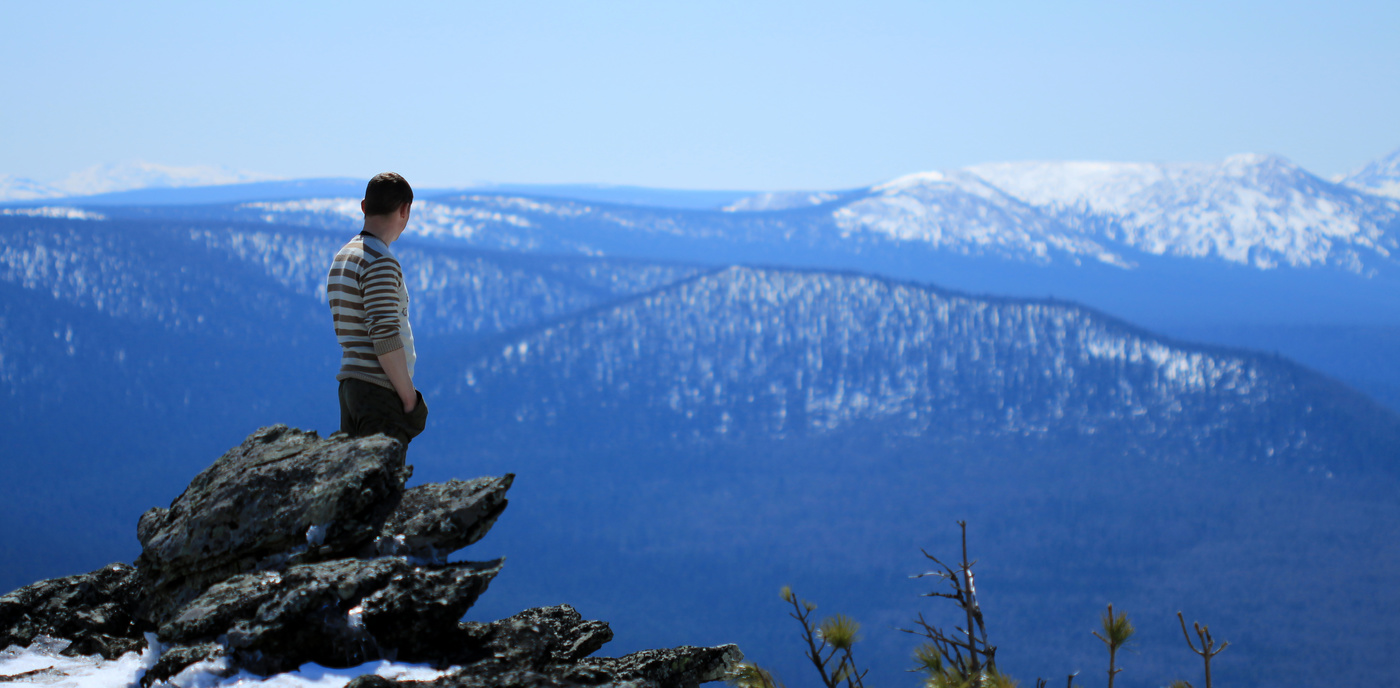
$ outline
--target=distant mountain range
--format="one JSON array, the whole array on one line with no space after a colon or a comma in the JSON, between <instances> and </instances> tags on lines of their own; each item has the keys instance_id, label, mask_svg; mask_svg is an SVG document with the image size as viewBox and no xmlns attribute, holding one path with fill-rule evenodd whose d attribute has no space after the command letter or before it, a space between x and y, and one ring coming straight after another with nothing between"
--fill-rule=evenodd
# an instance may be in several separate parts
<instances>
[{"instance_id":1,"label":"distant mountain range","mask_svg":"<svg viewBox=\"0 0 1400 688\"><path fill-rule=\"evenodd\" d=\"M1371 162L1342 179L1341 182L1351 187L1372 193L1400 198L1400 149L1390 154Z\"/></svg>"},{"instance_id":2,"label":"distant mountain range","mask_svg":"<svg viewBox=\"0 0 1400 688\"><path fill-rule=\"evenodd\" d=\"M471 210L474 204L513 194L570 199L568 206L523 205L507 223L522 231L521 213L537 215L545 223L608 212L577 205L579 201L673 209L720 208L737 215L819 208L823 211L796 221L815 225L807 243L837 243L848 249L870 242L903 245L968 256L990 256L1040 264L1094 261L1131 270L1142 255L1212 259L1259 268L1329 266L1368 276L1394 267L1400 244L1400 154L1399 149L1333 184L1279 157L1238 155L1218 164L1016 163L979 165L956 171L913 174L863 189L843 191L768 193L736 197L742 192L688 192L600 186L481 185L466 194L444 195L444 190L427 190L419 196L466 210L451 211L422 203L415 230L481 244L472 234L490 227L499 210ZM310 203L263 206L262 218L281 222L286 215L324 214L321 224L335 224L336 214L353 224L359 219L355 204L328 204L327 198L359 198L357 180L318 180L228 185L256 180L255 176L216 168L178 168L136 163L95 168L71 176L58 190L16 177L2 180L0 200L31 202L59 196L89 196L72 200L78 205L169 203L184 196L184 204L305 199ZM592 229L611 229L613 233L670 232L664 225L675 224L680 234L696 234L694 218L599 218ZM541 250L600 250L586 245L570 246L537 242ZM194 186L160 201L152 191Z\"/></svg>"},{"instance_id":3,"label":"distant mountain range","mask_svg":"<svg viewBox=\"0 0 1400 688\"><path fill-rule=\"evenodd\" d=\"M1348 180L1341 185L1321 180L1280 157L1237 155L1219 164L1021 163L979 165L954 172L932 172L906 176L863 190L838 194L767 194L746 199L726 208L733 211L770 211L833 203L835 224L846 233L869 232L907 243L921 243L968 255L997 255L1033 262L1094 260L1126 268L1134 267L1134 254L1217 259L1264 269L1329 265L1360 273L1373 272L1378 264L1393 264L1400 205L1380 193L1395 176L1398 151L1356 174L1370 187Z\"/></svg>"},{"instance_id":4,"label":"distant mountain range","mask_svg":"<svg viewBox=\"0 0 1400 688\"><path fill-rule=\"evenodd\" d=\"M538 185L474 184L469 191L484 195L519 194L615 204L688 209L722 208L731 212L770 211L830 205L842 233L869 232L967 254L996 254L1043 262L1063 253L1069 260L1090 259L1128 267L1124 252L1215 258L1258 267L1332 265L1363 273L1398 249L1393 234L1400 206L1388 199L1400 198L1400 152L1400 148L1333 183L1320 179L1281 157L1239 154L1217 164L1167 164L1056 162L984 164L949 172L924 172L857 190L747 194L733 191L679 191L594 185ZM67 197L80 204L202 203L320 197L357 197L362 181L347 179L271 181L265 176L213 166L179 167L130 162L88 168L52 186L17 177L0 177L0 202L28 202ZM420 196L443 195L447 190L426 189Z\"/></svg>"},{"instance_id":5,"label":"distant mountain range","mask_svg":"<svg viewBox=\"0 0 1400 688\"><path fill-rule=\"evenodd\" d=\"M732 641L797 684L805 674L776 591L780 585L863 622L878 683L899 683L911 644L898 632L920 608L919 547L950 554L954 519L970 520L987 618L1008 669L1025 681L1100 665L1101 649L1088 634L1105 604L1129 610L1142 634L1131 685L1194 675L1173 617L1179 608L1233 642L1215 676L1234 685L1390 683L1400 678L1393 615L1353 612L1395 607L1400 566L1400 416L1355 389L1281 356L1302 331L1318 346L1307 363L1400 407L1397 201L1383 194L1384 164L1345 185L1321 180L1278 158L1243 156L1215 165L1012 164L916 175L846 192L693 195L611 187L421 190L409 233L393 249L405 264L430 426L410 451L418 482L515 471L514 508L497 527L510 559L539 574L501 577L480 613L494 618L568 598L588 615L617 620L619 649ZM357 181L330 179L123 192L101 198L15 202L0 208L0 434L7 438L0 504L0 589L133 557L132 521L257 426L280 422L328 432L337 426L333 379L338 356L321 293L328 256L360 226ZM1194 326L1233 346L1201 344L1179 335Z\"/></svg>"},{"instance_id":6,"label":"distant mountain range","mask_svg":"<svg viewBox=\"0 0 1400 688\"><path fill-rule=\"evenodd\" d=\"M975 292L1078 300L1156 329L1174 330L1201 325L1388 325L1400 322L1400 200L1383 194L1395 177L1400 149L1336 184L1319 178L1280 158L1247 154L1214 164L1015 163L911 175L859 190L795 193L683 192L600 186L490 186L463 192L422 188L409 234L486 249L693 261L843 268L932 282ZM90 216L249 222L345 229L359 226L360 180L330 179L132 191L55 203L33 201L0 207L0 214L64 215L71 206Z\"/></svg>"},{"instance_id":7,"label":"distant mountain range","mask_svg":"<svg viewBox=\"0 0 1400 688\"><path fill-rule=\"evenodd\" d=\"M1008 260L1039 265L1080 265L1088 261L1131 271L1152 258L1184 258L1242 265L1259 269L1328 267L1365 276L1394 271L1400 251L1400 200L1381 194L1395 179L1399 150L1339 184L1325 181L1280 158L1254 155L1235 156L1219 164L1022 163L973 166L961 171L920 173L855 191L748 195L725 206L722 215L668 207L636 207L613 198L594 204L577 199L586 187L534 187L521 196L509 187L482 188L466 193L425 192L410 232L479 246L591 253L634 254L658 242L729 244L739 259L774 258L780 254L753 250L762 244L793 253L813 250L838 254L914 251ZM299 199L284 198L296 188L263 188L272 200L204 211L210 216L332 227L358 224L358 193L322 195L330 180L301 188ZM341 189L358 192L354 183L337 179Z\"/></svg>"},{"instance_id":8,"label":"distant mountain range","mask_svg":"<svg viewBox=\"0 0 1400 688\"><path fill-rule=\"evenodd\" d=\"M209 165L175 166L136 161L128 161L93 166L68 175L62 179L46 184L23 178L0 176L0 201L25 201L54 198L85 197L133 190L199 187L240 184L270 180L275 177Z\"/></svg>"},{"instance_id":9,"label":"distant mountain range","mask_svg":"<svg viewBox=\"0 0 1400 688\"><path fill-rule=\"evenodd\" d=\"M635 432L763 439L816 435L858 426L903 436L932 436L957 427L956 437L1046 436L1075 439L1102 435L1145 455L1190 453L1200 445L1240 460L1325 465L1387 422L1351 402L1308 405L1307 394L1339 395L1325 379L1272 356L1177 343L1072 303L972 296L927 285L847 272L739 267L709 268L692 264L486 252L410 241L396 246L409 271L416 331L425 338L456 342L458 371L433 380L443 394L471 399L483 434L527 419L538 433L550 433L548 416L582 408L620 418L611 404L643 403ZM10 350L0 360L0 380L61 401L69 382L44 377L81 349L96 360L120 361L146 346L138 342L69 336L104 321L179 335L214 337L235 349L256 344L299 346L320 330L325 256L333 253L341 238L290 228L0 217L0 281L27 294L17 304L42 296L97 318L55 326L54 343L12 327L5 336ZM59 357L40 365L50 347Z\"/></svg>"},{"instance_id":10,"label":"distant mountain range","mask_svg":"<svg viewBox=\"0 0 1400 688\"><path fill-rule=\"evenodd\" d=\"M1381 194L1400 156L1399 150L1337 183L1322 180L1277 157L1245 155L1217 164L1026 163L978 166L955 172L916 174L856 191L791 193L681 192L606 186L490 186L466 192L421 188L408 234L440 243L507 251L726 264L776 265L847 269L940 284L969 292L1079 301L1166 334L1283 352L1350 382L1400 409L1400 364L1391 364L1391 328L1400 327L1400 275L1396 259L1400 200ZM358 227L362 180L327 179L133 191L56 203L35 201L0 207L0 215L249 223L352 231Z\"/></svg>"},{"instance_id":11,"label":"distant mountain range","mask_svg":"<svg viewBox=\"0 0 1400 688\"><path fill-rule=\"evenodd\" d=\"M734 641L794 681L803 675L775 588L788 582L829 610L865 621L871 662L891 684L907 659L907 638L889 630L917 610L918 546L945 551L954 518L971 520L996 634L1016 675L1067 673L1099 660L1087 630L1106 601L1131 610L1143 632L1138 668L1154 678L1179 672L1171 613L1184 607L1237 644L1216 669L1222 681L1323 685L1338 675L1315 668L1305 648L1360 657L1343 675L1380 682L1400 675L1389 654L1390 617L1345 615L1358 598L1386 600L1400 513L1392 498L1400 468L1400 416L1342 385L1275 355L1179 342L1065 301L983 297L920 283L846 271L753 267L481 249L420 234L393 247L406 266L431 426L410 452L418 481L516 471L519 514L498 524L510 558L541 574L503 578L481 615L568 597L631 630L620 647ZM12 401L0 422L7 444L0 522L17 524L0 544L0 588L133 557L132 520L253 428L274 422L334 430L335 346L320 293L325 261L346 235L258 219L199 219L196 214L266 211L242 205L215 209L102 208L103 220L48 212L0 215L0 395ZM1333 586L1318 594L1313 575L1318 561L1334 568Z\"/></svg>"},{"instance_id":12,"label":"distant mountain range","mask_svg":"<svg viewBox=\"0 0 1400 688\"><path fill-rule=\"evenodd\" d=\"M285 180L262 174L234 170L219 166L169 166L136 161L93 166L48 184L21 177L0 175L0 204L60 201L90 205L181 205L362 195L366 180L355 178L320 178ZM463 187L479 191L565 197L590 201L674 208L699 209L716 208L753 194L747 191L677 190L602 184L506 184L483 182ZM419 187L419 196L436 195L464 189Z\"/></svg>"}]
</instances>

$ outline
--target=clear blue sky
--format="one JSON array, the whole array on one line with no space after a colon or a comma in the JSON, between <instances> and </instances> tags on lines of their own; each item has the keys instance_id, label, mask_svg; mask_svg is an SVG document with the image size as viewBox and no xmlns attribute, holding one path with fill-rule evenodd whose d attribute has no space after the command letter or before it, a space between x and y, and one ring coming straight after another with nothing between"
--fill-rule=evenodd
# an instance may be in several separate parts
<instances>
[{"instance_id":1,"label":"clear blue sky","mask_svg":"<svg viewBox=\"0 0 1400 688\"><path fill-rule=\"evenodd\" d=\"M174 165L214 164L286 177L359 176L393 168L420 185L454 185L477 181L532 183L584 182L713 189L847 188L917 171L1010 160L1210 161L1238 152L1277 153L1323 176L1347 171L1400 146L1400 2L858 2L454 2L426 3L194 2L0 2L3 106L0 115L0 173L46 180L95 164L135 159Z\"/></svg>"}]
</instances>

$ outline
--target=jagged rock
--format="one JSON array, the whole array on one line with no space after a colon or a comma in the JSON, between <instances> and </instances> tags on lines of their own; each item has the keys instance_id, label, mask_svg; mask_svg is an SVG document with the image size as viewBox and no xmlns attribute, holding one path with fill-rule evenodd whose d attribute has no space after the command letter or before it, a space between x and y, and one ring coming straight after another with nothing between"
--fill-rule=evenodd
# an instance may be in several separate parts
<instances>
[{"instance_id":1,"label":"jagged rock","mask_svg":"<svg viewBox=\"0 0 1400 688\"><path fill-rule=\"evenodd\" d=\"M365 598L359 606L363 627L386 652L402 661L431 663L453 649L451 644L458 636L458 621L478 598L501 569L503 560L481 564L467 563L447 565L441 568L415 568L411 572L394 575L386 586Z\"/></svg>"},{"instance_id":2,"label":"jagged rock","mask_svg":"<svg viewBox=\"0 0 1400 688\"><path fill-rule=\"evenodd\" d=\"M61 638L72 642L63 652L69 656L99 654L110 660L132 651L139 651L147 645L142 632L148 628L137 621L134 614L142 587L140 574L133 566L117 563L89 573L38 582L0 597L0 649L10 645L29 646L39 635Z\"/></svg>"},{"instance_id":3,"label":"jagged rock","mask_svg":"<svg viewBox=\"0 0 1400 688\"><path fill-rule=\"evenodd\" d=\"M146 671L141 680L141 686L148 688L158 682L167 681L176 676L185 669L200 662L215 660L225 656L225 647L217 643L211 642L187 646L178 646L166 649L160 656L155 665ZM230 668L229 675L233 673Z\"/></svg>"},{"instance_id":4,"label":"jagged rock","mask_svg":"<svg viewBox=\"0 0 1400 688\"><path fill-rule=\"evenodd\" d=\"M550 628L557 638L557 644L550 648L550 661L556 663L570 663L579 661L597 651L613 638L613 632L606 622L594 620L585 620L571 605L563 604L555 606L528 610L495 624L515 623Z\"/></svg>"},{"instance_id":5,"label":"jagged rock","mask_svg":"<svg viewBox=\"0 0 1400 688\"><path fill-rule=\"evenodd\" d=\"M138 521L138 537L144 549L136 564L150 577L150 589L141 609L142 615L158 623L214 583L236 574L296 562L326 560L358 550L375 537L403 494L403 484L411 473L398 442L383 436L352 439L339 434L323 440L316 434L279 425L260 429L197 476L168 509L153 508Z\"/></svg>"},{"instance_id":6,"label":"jagged rock","mask_svg":"<svg viewBox=\"0 0 1400 688\"><path fill-rule=\"evenodd\" d=\"M517 634L510 635L510 642L501 644L502 653L463 667L434 681L422 682L401 682L397 686L417 688L581 688L585 686L628 686L632 688L694 688L701 683L721 680L744 656L735 645L712 647L681 647L663 650L648 650L617 658L593 658L574 663L556 664L540 663L537 659L547 653L541 652L540 634ZM394 684L376 679L366 679L362 688L381 688Z\"/></svg>"},{"instance_id":7,"label":"jagged rock","mask_svg":"<svg viewBox=\"0 0 1400 688\"><path fill-rule=\"evenodd\" d=\"M267 571L239 575L214 585L190 603L159 630L162 641L188 646L219 639L236 666L264 675L290 670L310 660L332 668L350 666L396 654L401 658L418 654L418 646L433 646L444 629L450 631L500 570L501 561L486 564L464 563L431 568L417 566L403 558L385 558L369 561L349 559L291 566L281 572Z\"/></svg>"},{"instance_id":8,"label":"jagged rock","mask_svg":"<svg viewBox=\"0 0 1400 688\"><path fill-rule=\"evenodd\" d=\"M612 631L604 621L587 621L570 605L531 609L509 618L487 624L467 622L462 624L461 650L442 657L438 666L461 664L461 668L435 681L403 684L436 688L469 688L503 686L516 688L617 685L687 688L703 682L718 680L744 657L735 645L712 648L687 647L639 652L620 658L586 658L612 638Z\"/></svg>"},{"instance_id":9,"label":"jagged rock","mask_svg":"<svg viewBox=\"0 0 1400 688\"><path fill-rule=\"evenodd\" d=\"M584 660L580 665L612 676L614 681L645 680L652 681L662 688L694 688L701 683L720 680L743 658L743 654L735 644L713 647L696 647L686 646L670 649L648 650L638 652L619 658L595 658Z\"/></svg>"},{"instance_id":10,"label":"jagged rock","mask_svg":"<svg viewBox=\"0 0 1400 688\"><path fill-rule=\"evenodd\" d=\"M438 666L475 664L480 672L494 666L502 671L514 669L542 670L552 665L571 664L595 651L612 639L613 634L607 623L599 621L585 621L575 609L568 605L530 609L508 618L490 623L465 622L460 625L461 634L452 640L456 646L438 656Z\"/></svg>"},{"instance_id":11,"label":"jagged rock","mask_svg":"<svg viewBox=\"0 0 1400 688\"><path fill-rule=\"evenodd\" d=\"M509 618L490 623L467 622L460 624L457 633L444 634L436 647L418 646L418 652L427 650L432 659L405 656L401 647L398 659L410 661L432 661L439 667L467 665L438 682L422 683L409 682L404 685L555 686L594 685L608 682L610 677L600 672L580 669L574 664L612 639L612 631L605 622L584 620L576 610L567 604L553 607L530 609ZM364 678L365 688L390 684L382 679Z\"/></svg>"},{"instance_id":12,"label":"jagged rock","mask_svg":"<svg viewBox=\"0 0 1400 688\"><path fill-rule=\"evenodd\" d=\"M198 663L217 659L212 669L230 675L242 670L269 676L310 662L344 668L380 658L458 668L435 681L398 683L376 676L360 677L350 684L356 688L410 685L441 687L569 688L582 686L687 687L718 678L743 656L734 646L647 651L620 658L588 658L612 638L612 629L603 621L586 620L569 605L531 609L493 623L458 622L500 571L504 561L443 563L448 554L478 541L502 514L515 475L424 485L405 492L404 483L411 473L398 442L381 436L353 440L338 434L326 439L281 425L260 429L197 476L168 509L152 509L142 516L137 528L143 551L135 566L115 564L92 573L40 582L0 598L0 648L15 644L52 653L100 654L109 659L147 647L144 633L155 630L164 651L142 678L143 687L170 680ZM10 679L47 681L53 676L28 674Z\"/></svg>"},{"instance_id":13,"label":"jagged rock","mask_svg":"<svg viewBox=\"0 0 1400 688\"><path fill-rule=\"evenodd\" d=\"M603 688L657 688L655 684L642 682L621 684L613 683L606 677L601 677L595 682L581 682L546 673L524 670L504 670L497 672L481 672L470 670L462 670L430 682L403 682L396 685L405 688Z\"/></svg>"},{"instance_id":14,"label":"jagged rock","mask_svg":"<svg viewBox=\"0 0 1400 688\"><path fill-rule=\"evenodd\" d=\"M158 637L164 642L189 646L220 639L238 662L251 658L266 645L275 654L292 653L340 666L377 657L366 632L356 627L349 614L359 600L386 585L395 574L413 570L411 564L399 559L384 559L368 562L351 559L293 566L283 571L266 571L239 575L214 585L179 611L170 622L161 626ZM270 667L265 673L278 671Z\"/></svg>"},{"instance_id":15,"label":"jagged rock","mask_svg":"<svg viewBox=\"0 0 1400 688\"><path fill-rule=\"evenodd\" d=\"M515 671L541 672L549 667L553 649L558 645L557 635L549 628L507 619L488 624L483 628L475 628L464 624L463 641L457 651L444 656L438 667L460 665L471 667L469 673L476 676L493 676ZM473 631L484 631L476 636Z\"/></svg>"},{"instance_id":16,"label":"jagged rock","mask_svg":"<svg viewBox=\"0 0 1400 688\"><path fill-rule=\"evenodd\" d=\"M408 556L434 562L443 562L449 554L478 541L488 532L508 504L505 495L513 483L514 473L500 477L490 477L467 481L452 480L446 483L425 484L408 490L393 513L389 517L368 554Z\"/></svg>"}]
</instances>

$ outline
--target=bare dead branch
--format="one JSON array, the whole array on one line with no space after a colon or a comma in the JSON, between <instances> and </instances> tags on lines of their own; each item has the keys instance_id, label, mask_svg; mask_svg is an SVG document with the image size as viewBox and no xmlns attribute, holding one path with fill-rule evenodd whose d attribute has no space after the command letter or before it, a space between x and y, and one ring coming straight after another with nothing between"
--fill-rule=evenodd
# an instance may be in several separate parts
<instances>
[{"instance_id":1,"label":"bare dead branch","mask_svg":"<svg viewBox=\"0 0 1400 688\"><path fill-rule=\"evenodd\" d=\"M1222 652L1229 646L1229 642L1225 641L1217 648L1214 640L1210 633L1208 626L1203 627L1197 622L1193 623L1194 629L1201 644L1201 649L1197 649L1186 629L1183 613L1179 611L1177 615L1180 623L1183 634L1191 650L1203 658L1206 684L1206 688L1211 688L1212 678L1210 664L1211 659Z\"/></svg>"}]
</instances>

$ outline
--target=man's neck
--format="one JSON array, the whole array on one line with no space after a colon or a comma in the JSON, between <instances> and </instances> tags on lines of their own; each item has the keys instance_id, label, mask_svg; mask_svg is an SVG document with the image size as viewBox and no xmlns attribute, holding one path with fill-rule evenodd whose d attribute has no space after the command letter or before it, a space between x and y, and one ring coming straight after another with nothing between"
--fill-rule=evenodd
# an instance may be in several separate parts
<instances>
[{"instance_id":1,"label":"man's neck","mask_svg":"<svg viewBox=\"0 0 1400 688\"><path fill-rule=\"evenodd\" d=\"M362 231L376 237L386 245L392 244L394 240L398 238L398 234L390 228L374 223L366 222Z\"/></svg>"},{"instance_id":2,"label":"man's neck","mask_svg":"<svg viewBox=\"0 0 1400 688\"><path fill-rule=\"evenodd\" d=\"M409 203L403 203L395 211L382 215L370 215L366 213L362 231L367 232L378 238L387 245L392 243L401 235L405 228L409 217ZM361 208L365 210L365 202L361 202Z\"/></svg>"}]
</instances>

